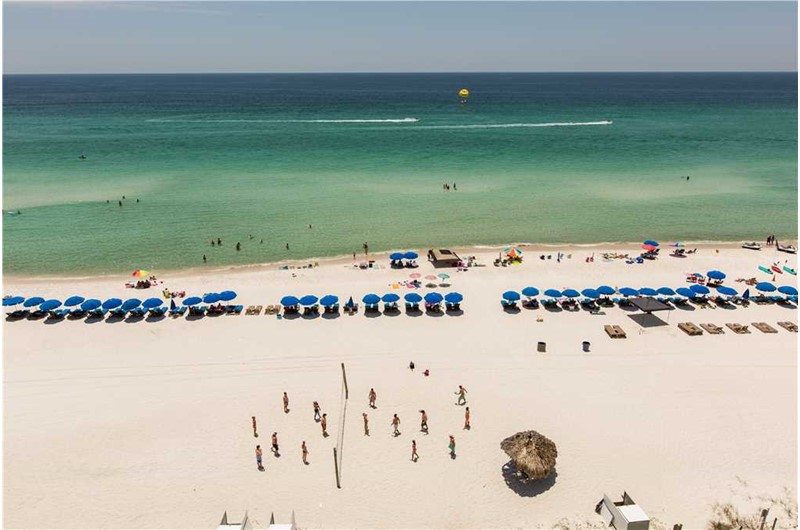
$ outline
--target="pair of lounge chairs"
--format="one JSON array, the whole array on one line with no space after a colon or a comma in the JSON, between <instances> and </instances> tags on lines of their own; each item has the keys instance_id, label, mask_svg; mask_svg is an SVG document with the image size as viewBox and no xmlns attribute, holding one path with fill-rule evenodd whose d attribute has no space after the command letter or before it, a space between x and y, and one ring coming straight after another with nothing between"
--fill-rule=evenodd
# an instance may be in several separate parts
<instances>
[{"instance_id":1,"label":"pair of lounge chairs","mask_svg":"<svg viewBox=\"0 0 800 530\"><path fill-rule=\"evenodd\" d=\"M795 324L791 322L787 321L781 321L783 322L778 322L778 325L782 327L788 331L791 332L797 333L798 331L798 326Z\"/></svg>"},{"instance_id":2,"label":"pair of lounge chairs","mask_svg":"<svg viewBox=\"0 0 800 530\"><path fill-rule=\"evenodd\" d=\"M613 339L622 338L626 338L627 336L624 330L620 326L616 325L604 325L604 329L608 336Z\"/></svg>"},{"instance_id":3,"label":"pair of lounge chairs","mask_svg":"<svg viewBox=\"0 0 800 530\"><path fill-rule=\"evenodd\" d=\"M695 324L690 322L684 322L678 324L678 328L685 332L687 334L691 336L699 336L703 334L703 329Z\"/></svg>"},{"instance_id":4,"label":"pair of lounge chairs","mask_svg":"<svg viewBox=\"0 0 800 530\"><path fill-rule=\"evenodd\" d=\"M727 327L737 334L750 334L751 332L747 326L736 323L726 323L726 327Z\"/></svg>"},{"instance_id":5,"label":"pair of lounge chairs","mask_svg":"<svg viewBox=\"0 0 800 530\"><path fill-rule=\"evenodd\" d=\"M259 306L248 306L246 310L245 311L245 315L260 315L262 310L262 305L257 305ZM271 307L273 306L268 306Z\"/></svg>"},{"instance_id":6,"label":"pair of lounge chairs","mask_svg":"<svg viewBox=\"0 0 800 530\"><path fill-rule=\"evenodd\" d=\"M763 333L770 334L774 334L778 332L775 328L764 322L753 322L751 325Z\"/></svg>"},{"instance_id":7,"label":"pair of lounge chairs","mask_svg":"<svg viewBox=\"0 0 800 530\"><path fill-rule=\"evenodd\" d=\"M173 317L178 317L183 316L186 312L188 307L184 306L179 306L181 307L177 307L174 309L170 309L169 311L169 315Z\"/></svg>"},{"instance_id":8,"label":"pair of lounge chairs","mask_svg":"<svg viewBox=\"0 0 800 530\"><path fill-rule=\"evenodd\" d=\"M447 312L448 311L460 311L460 303L451 303L447 302L445 304Z\"/></svg>"},{"instance_id":9,"label":"pair of lounge chairs","mask_svg":"<svg viewBox=\"0 0 800 530\"><path fill-rule=\"evenodd\" d=\"M532 298L529 300L523 301L521 305L526 308L531 309L538 309L540 304L538 300L534 298Z\"/></svg>"},{"instance_id":10,"label":"pair of lounge chairs","mask_svg":"<svg viewBox=\"0 0 800 530\"><path fill-rule=\"evenodd\" d=\"M264 314L267 315L275 315L280 313L281 311L281 306L282 305L279 304L275 305L267 305L265 309L264 310ZM259 308L262 306L256 306Z\"/></svg>"},{"instance_id":11,"label":"pair of lounge chairs","mask_svg":"<svg viewBox=\"0 0 800 530\"><path fill-rule=\"evenodd\" d=\"M701 328L710 334L715 335L724 334L724 329L721 327L714 324L708 323L701 323L700 326Z\"/></svg>"},{"instance_id":12,"label":"pair of lounge chairs","mask_svg":"<svg viewBox=\"0 0 800 530\"><path fill-rule=\"evenodd\" d=\"M358 310L358 303L354 303L353 305L345 305L343 309L344 313L351 315L357 314Z\"/></svg>"}]
</instances>

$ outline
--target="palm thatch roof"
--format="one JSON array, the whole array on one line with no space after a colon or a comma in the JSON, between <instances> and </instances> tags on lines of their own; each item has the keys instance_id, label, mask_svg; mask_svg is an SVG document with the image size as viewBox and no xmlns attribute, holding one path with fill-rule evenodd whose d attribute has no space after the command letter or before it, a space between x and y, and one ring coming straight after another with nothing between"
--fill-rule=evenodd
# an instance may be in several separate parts
<instances>
[{"instance_id":1,"label":"palm thatch roof","mask_svg":"<svg viewBox=\"0 0 800 530\"><path fill-rule=\"evenodd\" d=\"M557 453L557 448L553 441L533 430L520 432L505 439L501 442L500 446L513 461L517 469L530 479L543 479L552 473L555 468Z\"/></svg>"}]
</instances>

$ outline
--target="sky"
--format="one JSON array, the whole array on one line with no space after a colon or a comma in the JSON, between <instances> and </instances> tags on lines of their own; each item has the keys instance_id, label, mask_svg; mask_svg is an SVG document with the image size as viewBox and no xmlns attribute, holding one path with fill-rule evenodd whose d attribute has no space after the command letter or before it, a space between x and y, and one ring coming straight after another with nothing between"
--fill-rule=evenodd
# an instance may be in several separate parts
<instances>
[{"instance_id":1,"label":"sky","mask_svg":"<svg viewBox=\"0 0 800 530\"><path fill-rule=\"evenodd\" d=\"M333 2L42 2L4 1L3 6L3 73L353 72L672 71L797 71L797 2L569 2Z\"/></svg>"}]
</instances>

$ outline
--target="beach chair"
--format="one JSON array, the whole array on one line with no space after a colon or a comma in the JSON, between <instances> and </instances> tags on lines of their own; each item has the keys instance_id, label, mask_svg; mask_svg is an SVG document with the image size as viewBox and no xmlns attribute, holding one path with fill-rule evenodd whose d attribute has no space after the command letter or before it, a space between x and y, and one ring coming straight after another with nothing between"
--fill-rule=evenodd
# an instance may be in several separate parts
<instances>
[{"instance_id":1,"label":"beach chair","mask_svg":"<svg viewBox=\"0 0 800 530\"><path fill-rule=\"evenodd\" d=\"M608 336L613 339L622 338L626 338L626 334L621 327L614 325L604 325L604 329Z\"/></svg>"},{"instance_id":2,"label":"beach chair","mask_svg":"<svg viewBox=\"0 0 800 530\"><path fill-rule=\"evenodd\" d=\"M191 316L204 316L206 312L207 308L206 306L190 306L188 315Z\"/></svg>"},{"instance_id":3,"label":"beach chair","mask_svg":"<svg viewBox=\"0 0 800 530\"><path fill-rule=\"evenodd\" d=\"M708 333L713 335L724 334L724 329L721 327L714 324L708 323L705 324L701 323L700 326L702 328Z\"/></svg>"},{"instance_id":4,"label":"beach chair","mask_svg":"<svg viewBox=\"0 0 800 530\"><path fill-rule=\"evenodd\" d=\"M725 325L735 333L738 334L749 334L751 333L747 326L736 323L726 323Z\"/></svg>"},{"instance_id":5,"label":"beach chair","mask_svg":"<svg viewBox=\"0 0 800 530\"><path fill-rule=\"evenodd\" d=\"M107 312L107 310L101 307L99 307L95 309L88 312L88 314L87 318L90 319L100 318L100 319L104 318Z\"/></svg>"},{"instance_id":6,"label":"beach chair","mask_svg":"<svg viewBox=\"0 0 800 530\"><path fill-rule=\"evenodd\" d=\"M259 315L261 314L262 306L260 305L256 305L258 306L253 306L251 314L254 315Z\"/></svg>"},{"instance_id":7,"label":"beach chair","mask_svg":"<svg viewBox=\"0 0 800 530\"><path fill-rule=\"evenodd\" d=\"M691 336L699 336L703 334L703 330L693 323L687 322L677 324L679 325L677 327L686 333Z\"/></svg>"},{"instance_id":8,"label":"beach chair","mask_svg":"<svg viewBox=\"0 0 800 530\"><path fill-rule=\"evenodd\" d=\"M55 320L59 320L65 318L69 313L69 309L56 309L51 311L50 310L48 317L51 319Z\"/></svg>"},{"instance_id":9,"label":"beach chair","mask_svg":"<svg viewBox=\"0 0 800 530\"><path fill-rule=\"evenodd\" d=\"M791 322L787 321L781 321L783 322L778 322L778 325L782 327L788 331L791 332L797 333L798 331L798 326L795 324Z\"/></svg>"},{"instance_id":10,"label":"beach chair","mask_svg":"<svg viewBox=\"0 0 800 530\"><path fill-rule=\"evenodd\" d=\"M20 319L26 317L30 312L29 310L25 309L19 309L11 312L7 313L7 318L10 319Z\"/></svg>"},{"instance_id":11,"label":"beach chair","mask_svg":"<svg viewBox=\"0 0 800 530\"><path fill-rule=\"evenodd\" d=\"M764 322L753 322L751 325L763 333L770 334L777 333L777 330L768 324Z\"/></svg>"},{"instance_id":12,"label":"beach chair","mask_svg":"<svg viewBox=\"0 0 800 530\"><path fill-rule=\"evenodd\" d=\"M187 312L187 307L185 306L181 306L174 309L169 310L169 314L174 317L178 317L183 315Z\"/></svg>"},{"instance_id":13,"label":"beach chair","mask_svg":"<svg viewBox=\"0 0 800 530\"><path fill-rule=\"evenodd\" d=\"M127 311L124 310L120 308L111 309L109 313L110 317L119 318L125 318Z\"/></svg>"},{"instance_id":14,"label":"beach chair","mask_svg":"<svg viewBox=\"0 0 800 530\"><path fill-rule=\"evenodd\" d=\"M87 311L79 307L78 307L69 311L68 315L67 316L72 319L78 319L82 318L87 315Z\"/></svg>"},{"instance_id":15,"label":"beach chair","mask_svg":"<svg viewBox=\"0 0 800 530\"><path fill-rule=\"evenodd\" d=\"M243 305L228 305L226 309L227 314L232 315L240 315L244 307Z\"/></svg>"},{"instance_id":16,"label":"beach chair","mask_svg":"<svg viewBox=\"0 0 800 530\"><path fill-rule=\"evenodd\" d=\"M141 307L137 307L137 308L132 309L129 314L130 317L137 318L141 318L145 316L147 310Z\"/></svg>"}]
</instances>

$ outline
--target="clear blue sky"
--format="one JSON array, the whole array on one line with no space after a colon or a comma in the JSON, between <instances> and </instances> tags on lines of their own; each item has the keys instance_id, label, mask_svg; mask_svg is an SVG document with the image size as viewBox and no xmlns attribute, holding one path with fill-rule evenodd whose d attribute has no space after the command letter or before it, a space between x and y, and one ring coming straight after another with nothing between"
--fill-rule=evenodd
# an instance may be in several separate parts
<instances>
[{"instance_id":1,"label":"clear blue sky","mask_svg":"<svg viewBox=\"0 0 800 530\"><path fill-rule=\"evenodd\" d=\"M795 71L797 67L797 2L344 2L69 2L8 2L4 2L4 73L207 72L435 72L458 71Z\"/></svg>"}]
</instances>

